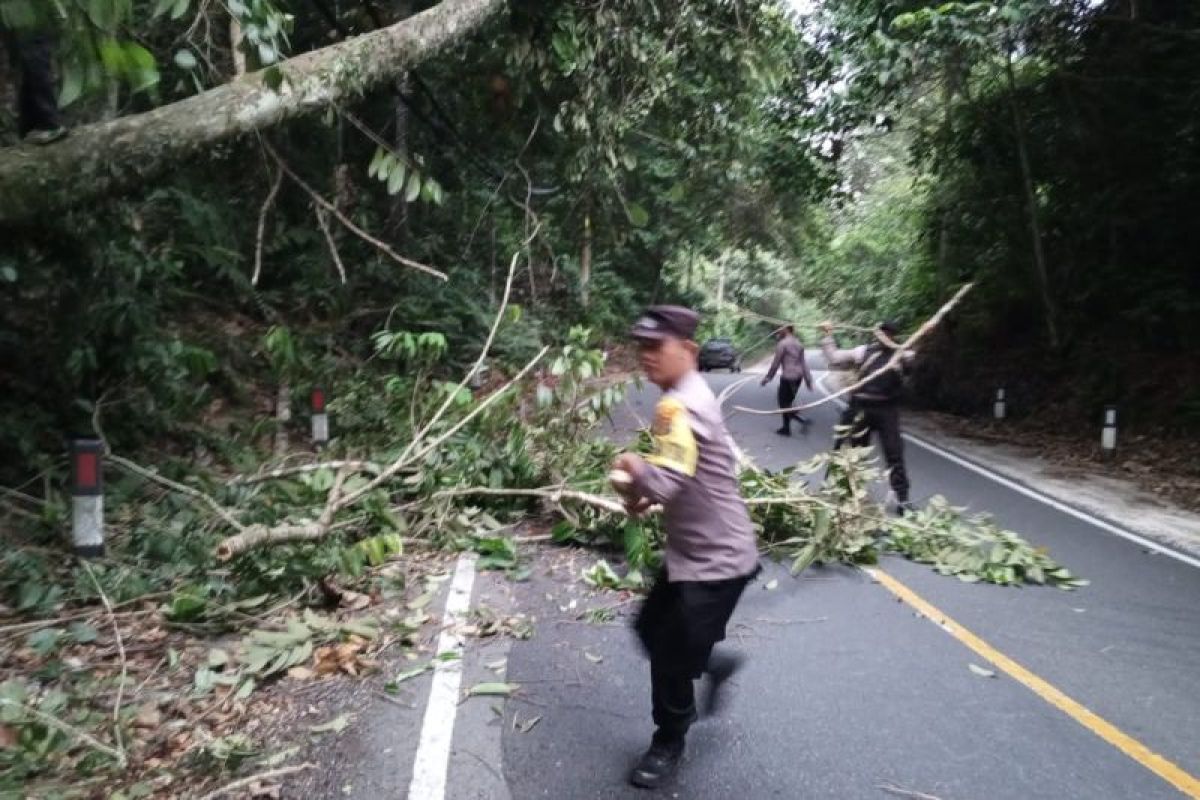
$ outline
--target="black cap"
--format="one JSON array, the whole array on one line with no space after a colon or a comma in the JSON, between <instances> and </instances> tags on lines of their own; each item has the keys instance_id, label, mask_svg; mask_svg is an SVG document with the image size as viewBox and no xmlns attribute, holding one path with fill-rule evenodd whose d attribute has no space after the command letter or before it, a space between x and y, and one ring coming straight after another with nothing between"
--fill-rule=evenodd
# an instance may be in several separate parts
<instances>
[{"instance_id":1,"label":"black cap","mask_svg":"<svg viewBox=\"0 0 1200 800\"><path fill-rule=\"evenodd\" d=\"M891 338L893 338L900 334L900 327L898 323L894 321L889 320L879 323L878 329Z\"/></svg>"},{"instance_id":2,"label":"black cap","mask_svg":"<svg viewBox=\"0 0 1200 800\"><path fill-rule=\"evenodd\" d=\"M699 324L699 315L687 307L662 305L649 307L632 327L630 334L634 339L661 340L668 338L692 340Z\"/></svg>"}]
</instances>

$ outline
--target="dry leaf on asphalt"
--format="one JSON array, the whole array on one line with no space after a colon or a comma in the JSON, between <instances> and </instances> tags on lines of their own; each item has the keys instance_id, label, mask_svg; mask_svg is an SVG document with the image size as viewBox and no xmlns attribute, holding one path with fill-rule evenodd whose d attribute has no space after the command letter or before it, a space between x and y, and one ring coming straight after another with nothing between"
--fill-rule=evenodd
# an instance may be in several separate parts
<instances>
[{"instance_id":1,"label":"dry leaf on asphalt","mask_svg":"<svg viewBox=\"0 0 1200 800\"><path fill-rule=\"evenodd\" d=\"M350 723L352 718L350 714L344 713L323 724L312 726L308 728L309 732L314 733L323 733L328 732L339 733L345 729Z\"/></svg>"},{"instance_id":2,"label":"dry leaf on asphalt","mask_svg":"<svg viewBox=\"0 0 1200 800\"><path fill-rule=\"evenodd\" d=\"M514 729L522 733L528 733L539 723L542 718L540 715L527 720L520 722L514 716Z\"/></svg>"}]
</instances>

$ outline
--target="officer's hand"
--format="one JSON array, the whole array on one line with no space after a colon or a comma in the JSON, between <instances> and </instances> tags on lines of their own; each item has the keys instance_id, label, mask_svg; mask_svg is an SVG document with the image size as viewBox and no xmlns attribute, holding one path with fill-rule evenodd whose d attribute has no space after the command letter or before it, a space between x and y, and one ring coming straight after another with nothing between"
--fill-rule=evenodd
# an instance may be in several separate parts
<instances>
[{"instance_id":1,"label":"officer's hand","mask_svg":"<svg viewBox=\"0 0 1200 800\"><path fill-rule=\"evenodd\" d=\"M631 516L637 517L645 513L653 504L651 500L645 497L641 497L636 499L626 498L624 501L625 510Z\"/></svg>"},{"instance_id":2,"label":"officer's hand","mask_svg":"<svg viewBox=\"0 0 1200 800\"><path fill-rule=\"evenodd\" d=\"M768 380L765 376L760 382L761 387L762 386L766 386L768 384Z\"/></svg>"},{"instance_id":3,"label":"officer's hand","mask_svg":"<svg viewBox=\"0 0 1200 800\"><path fill-rule=\"evenodd\" d=\"M624 471L634 478L640 475L644 469L644 461L637 453L620 453L614 461L611 469Z\"/></svg>"}]
</instances>

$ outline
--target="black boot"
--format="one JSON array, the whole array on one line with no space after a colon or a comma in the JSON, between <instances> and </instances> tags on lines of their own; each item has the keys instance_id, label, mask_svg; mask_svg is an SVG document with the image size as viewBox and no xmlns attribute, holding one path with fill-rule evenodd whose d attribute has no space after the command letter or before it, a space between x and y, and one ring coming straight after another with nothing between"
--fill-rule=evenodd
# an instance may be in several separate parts
<instances>
[{"instance_id":1,"label":"black boot","mask_svg":"<svg viewBox=\"0 0 1200 800\"><path fill-rule=\"evenodd\" d=\"M655 733L650 747L632 770L629 776L630 783L638 788L654 789L659 788L669 781L676 771L684 753L684 739L682 735L667 734L660 730Z\"/></svg>"},{"instance_id":2,"label":"black boot","mask_svg":"<svg viewBox=\"0 0 1200 800\"><path fill-rule=\"evenodd\" d=\"M774 432L781 436L790 436L790 420L785 417L785 421L782 427Z\"/></svg>"},{"instance_id":3,"label":"black boot","mask_svg":"<svg viewBox=\"0 0 1200 800\"><path fill-rule=\"evenodd\" d=\"M722 691L723 685L742 665L743 657L739 655L719 653L714 653L710 657L705 673L705 688L702 703L703 712L707 716L715 715L721 710L723 695Z\"/></svg>"}]
</instances>

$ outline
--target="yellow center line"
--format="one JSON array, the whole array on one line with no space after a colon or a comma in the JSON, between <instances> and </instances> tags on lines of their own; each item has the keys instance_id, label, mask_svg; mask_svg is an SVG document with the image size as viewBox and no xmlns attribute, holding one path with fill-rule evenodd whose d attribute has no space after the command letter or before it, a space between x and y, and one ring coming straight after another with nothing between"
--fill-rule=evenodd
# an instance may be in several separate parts
<instances>
[{"instance_id":1,"label":"yellow center line","mask_svg":"<svg viewBox=\"0 0 1200 800\"><path fill-rule=\"evenodd\" d=\"M967 647L1037 695L1075 720L1096 735L1169 783L1188 797L1200 800L1200 780L1139 742L999 651L952 619L891 575L878 568L864 568L865 572L879 582L897 597L940 626Z\"/></svg>"}]
</instances>

